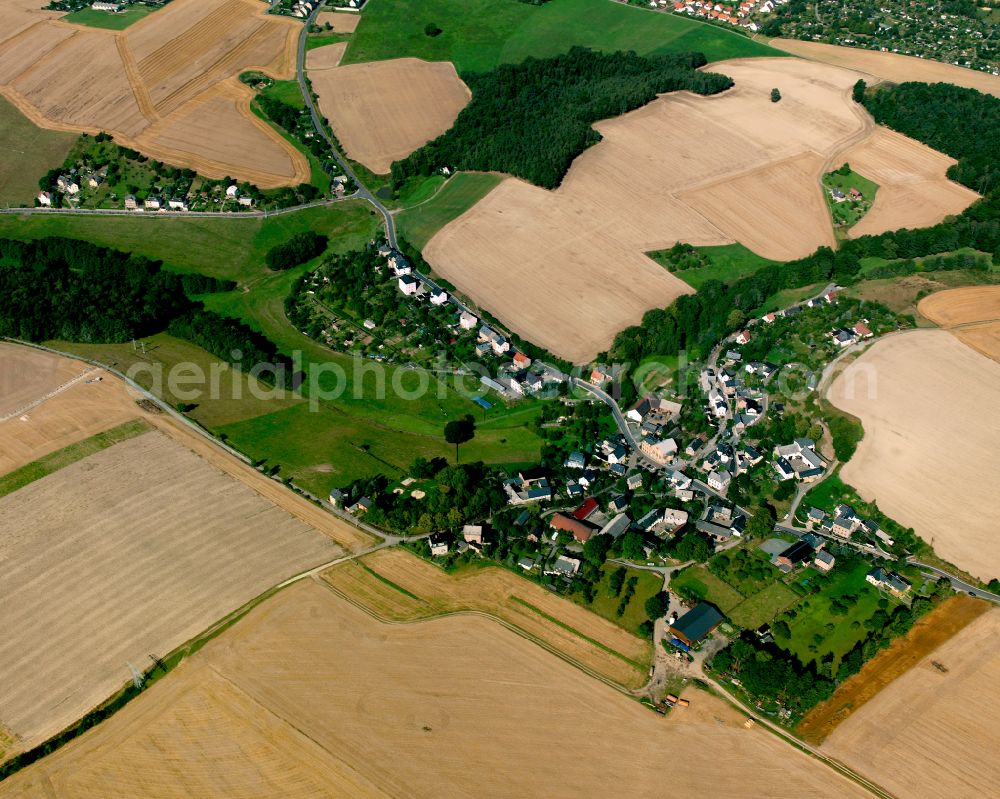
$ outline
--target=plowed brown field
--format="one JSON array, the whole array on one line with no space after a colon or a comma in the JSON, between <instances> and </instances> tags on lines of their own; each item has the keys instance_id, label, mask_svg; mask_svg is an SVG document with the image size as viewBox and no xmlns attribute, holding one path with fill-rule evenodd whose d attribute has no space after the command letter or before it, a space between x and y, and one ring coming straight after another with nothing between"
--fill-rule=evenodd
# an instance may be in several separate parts
<instances>
[{"instance_id":1,"label":"plowed brown field","mask_svg":"<svg viewBox=\"0 0 1000 799\"><path fill-rule=\"evenodd\" d=\"M451 127L458 114L469 101L471 94L450 62L427 62L412 57L392 60L342 66L310 73L312 84L319 97L319 106L349 156L377 173L388 173L393 161L401 159Z\"/></svg>"},{"instance_id":2,"label":"plowed brown field","mask_svg":"<svg viewBox=\"0 0 1000 799\"><path fill-rule=\"evenodd\" d=\"M663 795L667 763L671 793L713 796L769 796L802 799L863 799L865 791L764 730L743 728L743 717L711 695L689 691L691 707L662 718L487 618L462 616L404 625L384 625L315 582L307 580L270 599L106 723L0 785L0 797L43 795L55 799L126 795L162 799L198 796L254 797L404 796L419 799L448 796L554 797Z\"/></svg>"},{"instance_id":3,"label":"plowed brown field","mask_svg":"<svg viewBox=\"0 0 1000 799\"><path fill-rule=\"evenodd\" d=\"M360 562L350 562L334 568L324 577L332 586L383 619L395 621L411 621L448 613L466 611L485 613L511 625L535 641L568 657L581 666L615 683L630 688L640 687L646 680L650 656L649 643L592 613L502 569L487 569L455 577L401 550L384 550L367 556Z\"/></svg>"},{"instance_id":4,"label":"plowed brown field","mask_svg":"<svg viewBox=\"0 0 1000 799\"><path fill-rule=\"evenodd\" d=\"M954 289L936 293L922 299L918 305L918 312L953 333L957 338L978 352L1000 363L1000 286L977 286Z\"/></svg>"},{"instance_id":5,"label":"plowed brown field","mask_svg":"<svg viewBox=\"0 0 1000 799\"><path fill-rule=\"evenodd\" d=\"M39 17L40 22L0 41L0 91L34 122L42 127L85 132L109 131L123 143L169 163L196 168L211 177L235 176L266 188L308 181L309 169L306 159L284 138L249 112L249 91L235 77L246 69L259 69L281 79L294 76L294 47L299 26L292 20L266 15L266 7L253 0L176 0L121 32L88 28ZM205 124L205 113L217 114L215 126Z\"/></svg>"}]
</instances>

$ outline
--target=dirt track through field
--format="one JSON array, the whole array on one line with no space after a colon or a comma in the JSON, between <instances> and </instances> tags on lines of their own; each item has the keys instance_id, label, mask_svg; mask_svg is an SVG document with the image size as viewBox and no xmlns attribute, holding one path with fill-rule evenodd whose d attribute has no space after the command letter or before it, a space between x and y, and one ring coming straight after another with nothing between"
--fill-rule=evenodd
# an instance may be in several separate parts
<instances>
[{"instance_id":1,"label":"dirt track through field","mask_svg":"<svg viewBox=\"0 0 1000 799\"><path fill-rule=\"evenodd\" d=\"M995 424L995 409L1000 407L1000 365L967 347L949 333L941 330L912 330L877 342L841 372L830 388L829 399L837 407L860 418L866 432L853 458L841 468L840 478L857 489L866 501L875 501L885 514L910 527L945 560L984 580L1000 576L1000 549L997 545L995 520L1000 516L1000 498L995 490L996 453L1000 448L1000 425Z\"/></svg>"},{"instance_id":2,"label":"dirt track through field","mask_svg":"<svg viewBox=\"0 0 1000 799\"><path fill-rule=\"evenodd\" d=\"M1000 780L1000 758L996 757L997 725L1000 715L1000 693L995 689L1000 679L1000 610L993 609L980 616L954 637L928 653L918 664L887 686L837 728L822 749L862 773L874 776L894 795L911 799L980 799L996 795Z\"/></svg>"},{"instance_id":3,"label":"dirt track through field","mask_svg":"<svg viewBox=\"0 0 1000 799\"><path fill-rule=\"evenodd\" d=\"M668 778L671 792L712 796L771 796L783 799L860 799L868 793L761 729L745 729L741 715L707 693L688 691L691 706L664 719L487 618L462 616L404 625L382 624L312 580L289 588L265 603L105 724L0 785L0 798L44 792L51 799L77 799L110 795L165 799L195 796L259 797L398 796L428 799L445 796L554 797L661 795Z\"/></svg>"},{"instance_id":4,"label":"dirt track through field","mask_svg":"<svg viewBox=\"0 0 1000 799\"><path fill-rule=\"evenodd\" d=\"M561 187L551 193L510 178L471 209L435 234L423 254L436 271L517 333L571 361L584 362L608 347L617 331L638 322L646 309L665 306L691 288L642 254L682 241L697 245L717 245L739 241L762 256L782 260L798 258L834 242L831 221L819 184L820 175L848 149L871 136L876 127L849 97L858 73L799 59L762 59L719 62L709 69L733 76L735 88L708 98L682 92L667 95L634 112L595 125L603 140L575 160ZM783 96L779 103L770 102L770 90L777 85Z\"/></svg>"},{"instance_id":5,"label":"dirt track through field","mask_svg":"<svg viewBox=\"0 0 1000 799\"><path fill-rule=\"evenodd\" d=\"M88 28L42 17L31 27L22 27L14 34L0 33L0 91L30 119L41 127L92 133L108 130L121 143L169 163L195 168L213 179L230 175L269 188L309 181L309 164L299 151L249 110L250 90L236 79L240 72L253 68L284 80L293 77L298 24L290 19L266 14L266 8L254 0L176 0L121 32ZM208 112L214 124L205 124Z\"/></svg>"}]
</instances>

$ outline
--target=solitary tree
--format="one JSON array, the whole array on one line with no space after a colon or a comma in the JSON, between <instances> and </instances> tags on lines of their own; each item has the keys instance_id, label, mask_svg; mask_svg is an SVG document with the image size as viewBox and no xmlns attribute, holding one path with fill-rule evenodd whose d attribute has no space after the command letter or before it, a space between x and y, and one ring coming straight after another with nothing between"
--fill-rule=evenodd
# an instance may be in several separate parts
<instances>
[{"instance_id":1,"label":"solitary tree","mask_svg":"<svg viewBox=\"0 0 1000 799\"><path fill-rule=\"evenodd\" d=\"M775 103L779 102L781 100L781 96L780 92L778 88L774 88L771 90L770 97L771 101Z\"/></svg>"},{"instance_id":2,"label":"solitary tree","mask_svg":"<svg viewBox=\"0 0 1000 799\"><path fill-rule=\"evenodd\" d=\"M472 414L468 414L461 419L449 421L444 428L444 434L445 440L449 443L455 444L456 448L456 464L459 460L459 445L472 440L475 434L475 422Z\"/></svg>"},{"instance_id":3,"label":"solitary tree","mask_svg":"<svg viewBox=\"0 0 1000 799\"><path fill-rule=\"evenodd\" d=\"M444 31L434 23L427 23L424 29L425 35L429 37L433 38L439 35Z\"/></svg>"}]
</instances>

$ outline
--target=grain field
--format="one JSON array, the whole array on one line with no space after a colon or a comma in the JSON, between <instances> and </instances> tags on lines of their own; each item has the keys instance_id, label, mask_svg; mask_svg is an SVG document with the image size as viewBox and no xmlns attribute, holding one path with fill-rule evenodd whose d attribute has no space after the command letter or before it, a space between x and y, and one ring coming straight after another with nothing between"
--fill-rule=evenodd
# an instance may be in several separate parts
<instances>
[{"instance_id":1,"label":"grain field","mask_svg":"<svg viewBox=\"0 0 1000 799\"><path fill-rule=\"evenodd\" d=\"M45 17L9 36L0 31L0 92L40 127L91 133L109 131L122 143L168 163L195 168L214 179L230 175L269 188L308 181L309 164L294 146L250 112L248 91L236 78L242 70L257 69L282 79L293 78L296 38L301 26L289 19L271 15L256 0L176 0L121 32L84 27ZM214 126L206 123L206 113L216 114Z\"/></svg>"},{"instance_id":2,"label":"grain field","mask_svg":"<svg viewBox=\"0 0 1000 799\"><path fill-rule=\"evenodd\" d=\"M392 60L349 65L317 70L314 58L309 75L323 115L329 119L334 132L348 155L376 173L389 173L392 162L401 159L450 128L458 114L469 101L471 94L450 62L426 62L412 57Z\"/></svg>"},{"instance_id":3,"label":"grain field","mask_svg":"<svg viewBox=\"0 0 1000 799\"><path fill-rule=\"evenodd\" d=\"M0 798L36 793L59 799L114 795L159 799L224 795L233 799L336 796L437 798L442 796L553 797L661 795L669 769L670 792L718 796L769 796L783 799L863 799L863 790L763 730L744 728L743 717L710 695L689 691L691 707L662 718L487 618L462 616L404 625L382 624L317 583L308 580L273 597L112 719L68 746L0 784Z\"/></svg>"},{"instance_id":4,"label":"grain field","mask_svg":"<svg viewBox=\"0 0 1000 799\"><path fill-rule=\"evenodd\" d=\"M1000 717L1000 693L995 689L1000 679L1000 650L995 643L1000 635L1000 610L992 610L978 618L955 637L925 656L915 667L903 674L839 726L822 749L865 774L878 775L880 782L895 795L912 799L978 799L996 795L1000 781L1000 758L996 757L997 721Z\"/></svg>"},{"instance_id":5,"label":"grain field","mask_svg":"<svg viewBox=\"0 0 1000 799\"><path fill-rule=\"evenodd\" d=\"M1000 576L1000 557L995 520L1000 514L1000 496L992 489L996 482L995 453L1000 447L1000 425L993 423L992 410L1000 406L1000 365L972 350L943 330L914 330L878 341L840 373L829 389L830 402L860 419L866 432L853 458L841 468L840 478L857 489L866 501L875 501L884 513L911 528L943 558L983 580Z\"/></svg>"},{"instance_id":6,"label":"grain field","mask_svg":"<svg viewBox=\"0 0 1000 799\"><path fill-rule=\"evenodd\" d=\"M151 652L162 656L281 580L311 566L336 558L343 551L328 538L157 431L112 446L32 483L0 500L0 560L4 565L4 579L0 586L6 633L0 643L0 721L18 736L19 744L26 749L74 722L130 679L128 662L145 669Z\"/></svg>"}]
</instances>

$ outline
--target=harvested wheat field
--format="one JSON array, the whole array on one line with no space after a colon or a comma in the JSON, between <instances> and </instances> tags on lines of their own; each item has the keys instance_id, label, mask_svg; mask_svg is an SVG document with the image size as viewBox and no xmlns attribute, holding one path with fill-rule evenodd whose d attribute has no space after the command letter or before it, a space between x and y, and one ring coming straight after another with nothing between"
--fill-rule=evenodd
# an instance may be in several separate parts
<instances>
[{"instance_id":1,"label":"harvested wheat field","mask_svg":"<svg viewBox=\"0 0 1000 799\"><path fill-rule=\"evenodd\" d=\"M1000 363L1000 286L977 286L952 289L934 294L922 299L918 305L918 312L931 321L949 330L961 341L983 355Z\"/></svg>"},{"instance_id":2,"label":"harvested wheat field","mask_svg":"<svg viewBox=\"0 0 1000 799\"><path fill-rule=\"evenodd\" d=\"M405 625L384 625L315 582L305 580L269 600L106 723L1 784L0 797L40 794L59 799L114 795L166 799L194 796L263 797L406 796L575 797L605 795L658 795L663 792L665 763L684 763L670 774L671 790L715 796L769 796L791 799L849 799L867 796L862 789L763 730L743 728L743 717L707 693L688 693L692 706L663 719L491 620L482 617L458 616Z\"/></svg>"},{"instance_id":3,"label":"harvested wheat field","mask_svg":"<svg viewBox=\"0 0 1000 799\"><path fill-rule=\"evenodd\" d=\"M836 729L822 749L863 773L876 776L888 791L909 799L936 799L943 796L956 799L976 799L996 795L1000 784L1000 758L996 756L997 725L1000 718L1000 693L996 689L1000 676L1000 610L991 610L978 618L956 636L923 658L921 662L889 685Z\"/></svg>"},{"instance_id":4,"label":"harvested wheat field","mask_svg":"<svg viewBox=\"0 0 1000 799\"><path fill-rule=\"evenodd\" d=\"M955 594L918 620L906 635L892 641L891 645L866 663L859 672L839 685L831 698L815 706L796 727L798 734L811 744L820 744L841 724L894 681L924 660L925 656L950 640L992 607L990 603L962 594Z\"/></svg>"},{"instance_id":5,"label":"harvested wheat field","mask_svg":"<svg viewBox=\"0 0 1000 799\"><path fill-rule=\"evenodd\" d=\"M450 128L458 114L469 101L471 94L450 62L427 62L412 57L343 66L309 73L313 88L319 96L319 106L349 156L376 173L388 173L393 161L401 159Z\"/></svg>"},{"instance_id":6,"label":"harvested wheat field","mask_svg":"<svg viewBox=\"0 0 1000 799\"><path fill-rule=\"evenodd\" d=\"M841 469L840 478L857 489L866 501L876 500L882 512L915 530L943 558L983 580L1000 576L1000 545L995 520L1000 511L1000 496L990 488L995 481L995 454L1000 446L1000 425L991 423L993 410L1000 406L1000 365L971 350L947 332L939 330L915 330L883 339L846 367L830 387L828 397L835 406L861 419L866 433L853 458Z\"/></svg>"},{"instance_id":7,"label":"harvested wheat field","mask_svg":"<svg viewBox=\"0 0 1000 799\"><path fill-rule=\"evenodd\" d=\"M986 73L936 61L898 54L846 47L824 43L785 39L770 39L768 45L797 56L866 73L866 78L896 82L916 81L929 83L944 82L1000 96L1000 78Z\"/></svg>"},{"instance_id":8,"label":"harvested wheat field","mask_svg":"<svg viewBox=\"0 0 1000 799\"><path fill-rule=\"evenodd\" d=\"M5 609L5 634L0 644L0 720L28 748L72 723L130 679L127 661L145 669L151 652L162 656L281 580L310 567L335 559L343 550L328 538L159 432L151 432L110 447L36 481L0 500L0 560L5 564L0 603Z\"/></svg>"},{"instance_id":9,"label":"harvested wheat field","mask_svg":"<svg viewBox=\"0 0 1000 799\"><path fill-rule=\"evenodd\" d=\"M0 474L5 474L52 452L137 417L149 417L137 404L138 394L104 371L81 362L25 347L0 342ZM99 376L101 382L91 382Z\"/></svg>"},{"instance_id":10,"label":"harvested wheat field","mask_svg":"<svg viewBox=\"0 0 1000 799\"><path fill-rule=\"evenodd\" d=\"M330 69L339 66L348 44L347 42L338 42L309 50L306 55L306 69L311 75L311 80L315 83L315 72L326 69Z\"/></svg>"},{"instance_id":11,"label":"harvested wheat field","mask_svg":"<svg viewBox=\"0 0 1000 799\"><path fill-rule=\"evenodd\" d=\"M855 171L880 185L872 208L849 232L850 237L876 234L905 227L923 227L937 224L947 216L960 213L980 197L977 193L946 178L945 173L955 160L897 132L879 126L870 137L846 151L842 157Z\"/></svg>"},{"instance_id":12,"label":"harvested wheat field","mask_svg":"<svg viewBox=\"0 0 1000 799\"><path fill-rule=\"evenodd\" d=\"M455 577L401 550L385 550L366 556L359 562L351 562L336 567L325 575L327 582L342 594L387 621L410 621L458 611L471 611L488 614L513 627L536 642L569 658L585 669L617 684L635 689L645 683L651 656L649 643L600 617L502 569L485 569Z\"/></svg>"},{"instance_id":13,"label":"harvested wheat field","mask_svg":"<svg viewBox=\"0 0 1000 799\"><path fill-rule=\"evenodd\" d=\"M718 245L740 240L765 258L794 259L833 241L832 227L818 181L828 158L871 131L870 119L858 111L848 95L858 73L805 61L782 58L719 62L710 68L733 77L737 86L719 95L703 97L684 92L665 95L637 111L594 125L604 139L577 158L559 189L549 192L511 178L433 237L423 253L434 269L519 334L569 360L581 363L607 347L617 331L638 322L646 309L664 306L691 288L642 254L682 241L697 245ZM775 105L768 97L772 87L779 86L784 99Z\"/></svg>"},{"instance_id":14,"label":"harvested wheat field","mask_svg":"<svg viewBox=\"0 0 1000 799\"><path fill-rule=\"evenodd\" d=\"M323 11L317 17L316 24L323 26L329 23L333 32L340 33L353 33L356 29L361 19L360 13L345 11Z\"/></svg>"},{"instance_id":15,"label":"harvested wheat field","mask_svg":"<svg viewBox=\"0 0 1000 799\"><path fill-rule=\"evenodd\" d=\"M13 38L24 30L45 19L56 19L66 12L44 10L41 4L34 0L0 0L0 16L3 20L3 25L0 29L0 43L9 38Z\"/></svg>"},{"instance_id":16,"label":"harvested wheat field","mask_svg":"<svg viewBox=\"0 0 1000 799\"><path fill-rule=\"evenodd\" d=\"M177 0L122 31L89 28L45 18L0 42L0 90L30 119L41 127L94 133L105 129L123 143L169 163L196 168L214 179L228 175L252 181L265 188L307 181L309 170L307 160L275 130L262 123L249 111L249 90L236 80L239 73L253 67L279 78L293 77L296 39L300 26L292 20L266 14L266 8L254 0ZM206 124L206 102L210 113L219 113L215 127ZM223 110L210 102L223 97L227 102Z\"/></svg>"}]
</instances>

